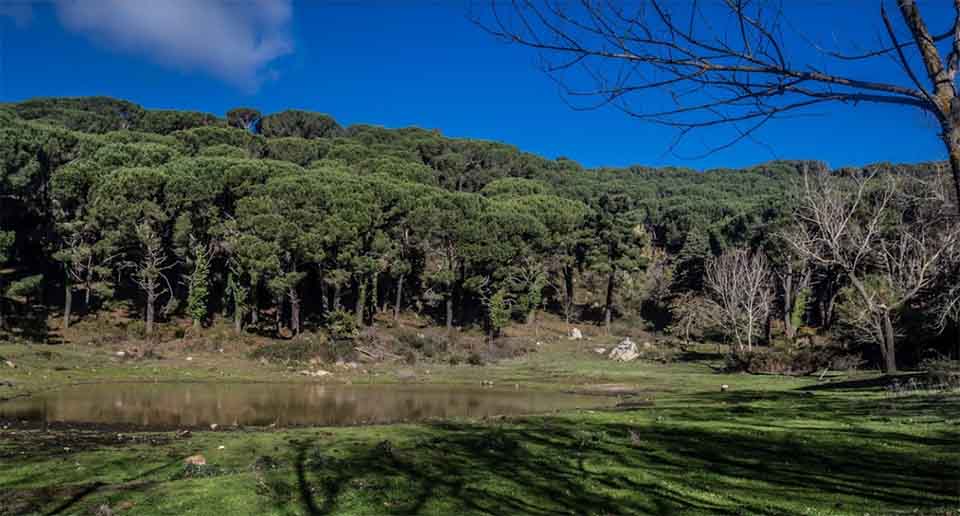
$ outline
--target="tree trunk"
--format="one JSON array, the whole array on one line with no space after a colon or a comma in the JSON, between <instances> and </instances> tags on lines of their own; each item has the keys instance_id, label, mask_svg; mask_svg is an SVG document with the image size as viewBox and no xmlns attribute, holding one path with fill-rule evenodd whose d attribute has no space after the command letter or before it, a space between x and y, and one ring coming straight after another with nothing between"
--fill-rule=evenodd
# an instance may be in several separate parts
<instances>
[{"instance_id":1,"label":"tree trunk","mask_svg":"<svg viewBox=\"0 0 960 516\"><path fill-rule=\"evenodd\" d=\"M85 312L89 313L90 309L91 290L91 286L93 278L92 258L88 258L86 277L84 288L84 301L83 308Z\"/></svg>"},{"instance_id":2,"label":"tree trunk","mask_svg":"<svg viewBox=\"0 0 960 516\"><path fill-rule=\"evenodd\" d=\"M608 275L608 278L606 292L604 321L607 332L611 331L610 330L612 319L612 311L614 288L615 272L611 271Z\"/></svg>"},{"instance_id":3,"label":"tree trunk","mask_svg":"<svg viewBox=\"0 0 960 516\"><path fill-rule=\"evenodd\" d=\"M283 293L277 296L275 303L275 315L274 319L275 329L278 334L282 331L282 315L284 304L284 298Z\"/></svg>"},{"instance_id":4,"label":"tree trunk","mask_svg":"<svg viewBox=\"0 0 960 516\"><path fill-rule=\"evenodd\" d=\"M896 357L895 352L895 334L889 312L884 312L883 317L883 333L882 354L885 366L885 371L888 375L897 373Z\"/></svg>"},{"instance_id":5,"label":"tree trunk","mask_svg":"<svg viewBox=\"0 0 960 516\"><path fill-rule=\"evenodd\" d=\"M154 318L154 296L152 293L148 293L146 305L146 335L149 336L153 333Z\"/></svg>"},{"instance_id":6,"label":"tree trunk","mask_svg":"<svg viewBox=\"0 0 960 516\"><path fill-rule=\"evenodd\" d=\"M793 292L793 286L792 267L788 261L787 270L783 277L783 302L784 332L787 339L792 343L796 335L796 330L793 325L792 316L795 302L796 302Z\"/></svg>"},{"instance_id":7,"label":"tree trunk","mask_svg":"<svg viewBox=\"0 0 960 516\"><path fill-rule=\"evenodd\" d=\"M402 298L402 291L404 279L404 275L400 274L397 281L396 296L393 316L394 320L398 320L401 306Z\"/></svg>"},{"instance_id":8,"label":"tree trunk","mask_svg":"<svg viewBox=\"0 0 960 516\"><path fill-rule=\"evenodd\" d=\"M822 323L825 329L831 329L834 319L836 300L839 295L839 290L834 288L828 296L824 307Z\"/></svg>"},{"instance_id":9,"label":"tree trunk","mask_svg":"<svg viewBox=\"0 0 960 516\"><path fill-rule=\"evenodd\" d=\"M958 212L960 212L960 127L955 127L949 130L944 129L943 139L948 151L951 171L954 182L954 187L956 198Z\"/></svg>"},{"instance_id":10,"label":"tree trunk","mask_svg":"<svg viewBox=\"0 0 960 516\"><path fill-rule=\"evenodd\" d=\"M574 301L574 284L573 267L567 265L563 270L565 289L564 309L565 321L568 325L570 322Z\"/></svg>"},{"instance_id":11,"label":"tree trunk","mask_svg":"<svg viewBox=\"0 0 960 516\"><path fill-rule=\"evenodd\" d=\"M72 288L69 281L69 275L65 279L65 301L63 321L63 328L65 329L69 328L71 318L72 302Z\"/></svg>"},{"instance_id":12,"label":"tree trunk","mask_svg":"<svg viewBox=\"0 0 960 516\"><path fill-rule=\"evenodd\" d=\"M328 289L327 284L323 281L322 270L317 281L319 282L320 312L323 314L327 312L328 300Z\"/></svg>"},{"instance_id":13,"label":"tree trunk","mask_svg":"<svg viewBox=\"0 0 960 516\"><path fill-rule=\"evenodd\" d=\"M291 329L294 335L299 335L301 330L300 317L300 299L294 287L289 290L288 296L290 300L291 308Z\"/></svg>"},{"instance_id":14,"label":"tree trunk","mask_svg":"<svg viewBox=\"0 0 960 516\"><path fill-rule=\"evenodd\" d=\"M448 293L446 297L446 327L448 334L452 331L453 325L453 301L452 294Z\"/></svg>"},{"instance_id":15,"label":"tree trunk","mask_svg":"<svg viewBox=\"0 0 960 516\"><path fill-rule=\"evenodd\" d=\"M251 281L251 323L257 326L259 317L258 304L257 287L258 285L256 281Z\"/></svg>"},{"instance_id":16,"label":"tree trunk","mask_svg":"<svg viewBox=\"0 0 960 516\"><path fill-rule=\"evenodd\" d=\"M242 332L242 317L243 315L240 309L240 305L239 301L235 303L234 314L234 328L236 333L239 334Z\"/></svg>"},{"instance_id":17,"label":"tree trunk","mask_svg":"<svg viewBox=\"0 0 960 516\"><path fill-rule=\"evenodd\" d=\"M536 312L537 312L536 308L532 308L528 313L526 317L526 324L528 325L532 325L536 320Z\"/></svg>"},{"instance_id":18,"label":"tree trunk","mask_svg":"<svg viewBox=\"0 0 960 516\"><path fill-rule=\"evenodd\" d=\"M336 311L340 309L341 301L341 287L339 283L335 283L333 291L333 299L332 303L333 311Z\"/></svg>"},{"instance_id":19,"label":"tree trunk","mask_svg":"<svg viewBox=\"0 0 960 516\"><path fill-rule=\"evenodd\" d=\"M364 324L364 309L367 291L366 290L367 283L365 279L360 279L357 284L357 295L355 307L355 311L356 323L358 327L362 327Z\"/></svg>"},{"instance_id":20,"label":"tree trunk","mask_svg":"<svg viewBox=\"0 0 960 516\"><path fill-rule=\"evenodd\" d=\"M765 330L766 345L772 345L773 341L773 317L771 313L766 317Z\"/></svg>"}]
</instances>

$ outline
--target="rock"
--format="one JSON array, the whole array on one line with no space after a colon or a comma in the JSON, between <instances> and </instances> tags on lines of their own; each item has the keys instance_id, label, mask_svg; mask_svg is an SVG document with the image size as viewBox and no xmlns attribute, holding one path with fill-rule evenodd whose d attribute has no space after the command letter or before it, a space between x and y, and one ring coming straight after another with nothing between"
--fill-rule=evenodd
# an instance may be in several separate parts
<instances>
[{"instance_id":1,"label":"rock","mask_svg":"<svg viewBox=\"0 0 960 516\"><path fill-rule=\"evenodd\" d=\"M192 434L190 430L186 429L182 430L180 430L176 432L175 436L179 439L185 439L190 438Z\"/></svg>"},{"instance_id":2,"label":"rock","mask_svg":"<svg viewBox=\"0 0 960 516\"><path fill-rule=\"evenodd\" d=\"M113 516L114 514L109 505L105 504L100 504L93 512L94 516Z\"/></svg>"},{"instance_id":3,"label":"rock","mask_svg":"<svg viewBox=\"0 0 960 516\"><path fill-rule=\"evenodd\" d=\"M570 337L569 335L570 340L579 340L583 339L583 336L581 332L578 328L573 328L570 332Z\"/></svg>"},{"instance_id":4,"label":"rock","mask_svg":"<svg viewBox=\"0 0 960 516\"><path fill-rule=\"evenodd\" d=\"M121 350L122 351L117 351L115 354L117 357L122 358L126 357L126 352Z\"/></svg>"},{"instance_id":5,"label":"rock","mask_svg":"<svg viewBox=\"0 0 960 516\"><path fill-rule=\"evenodd\" d=\"M606 348L602 347L597 347L592 350L596 353L602 355L606 353Z\"/></svg>"},{"instance_id":6,"label":"rock","mask_svg":"<svg viewBox=\"0 0 960 516\"><path fill-rule=\"evenodd\" d=\"M612 360L624 362L637 359L639 355L636 344L631 339L626 338L610 351L608 357Z\"/></svg>"},{"instance_id":7,"label":"rock","mask_svg":"<svg viewBox=\"0 0 960 516\"><path fill-rule=\"evenodd\" d=\"M212 431L216 431L219 427L219 425L215 423L211 424L210 425L210 430Z\"/></svg>"},{"instance_id":8,"label":"rock","mask_svg":"<svg viewBox=\"0 0 960 516\"><path fill-rule=\"evenodd\" d=\"M186 361L192 361L193 359L193 357L192 356L188 356L187 358L186 356Z\"/></svg>"},{"instance_id":9,"label":"rock","mask_svg":"<svg viewBox=\"0 0 960 516\"><path fill-rule=\"evenodd\" d=\"M536 341L535 345L538 347L544 346L542 345L544 344L540 341Z\"/></svg>"},{"instance_id":10,"label":"rock","mask_svg":"<svg viewBox=\"0 0 960 516\"><path fill-rule=\"evenodd\" d=\"M725 384L722 384L720 387L721 392L727 392L729 389L729 385Z\"/></svg>"},{"instance_id":11,"label":"rock","mask_svg":"<svg viewBox=\"0 0 960 516\"><path fill-rule=\"evenodd\" d=\"M15 363L9 360L5 360L4 362L6 366L10 367L11 368L15 368L17 367Z\"/></svg>"},{"instance_id":12,"label":"rock","mask_svg":"<svg viewBox=\"0 0 960 516\"><path fill-rule=\"evenodd\" d=\"M13 381L5 379L0 379L0 387L15 387L15 385Z\"/></svg>"},{"instance_id":13,"label":"rock","mask_svg":"<svg viewBox=\"0 0 960 516\"><path fill-rule=\"evenodd\" d=\"M218 445L218 450L224 450L225 448L225 446L224 445L220 445L219 447Z\"/></svg>"},{"instance_id":14,"label":"rock","mask_svg":"<svg viewBox=\"0 0 960 516\"><path fill-rule=\"evenodd\" d=\"M199 454L193 455L184 459L184 464L199 466L203 466L207 464L204 456Z\"/></svg>"},{"instance_id":15,"label":"rock","mask_svg":"<svg viewBox=\"0 0 960 516\"><path fill-rule=\"evenodd\" d=\"M646 350L653 348L653 344L648 341L644 341L642 344L642 348Z\"/></svg>"}]
</instances>

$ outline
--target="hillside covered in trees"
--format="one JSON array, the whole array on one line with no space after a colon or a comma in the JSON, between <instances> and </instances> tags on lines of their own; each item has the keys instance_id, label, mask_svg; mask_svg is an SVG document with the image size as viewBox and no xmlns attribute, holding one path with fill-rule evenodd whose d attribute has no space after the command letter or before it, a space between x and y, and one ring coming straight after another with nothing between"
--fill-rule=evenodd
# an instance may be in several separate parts
<instances>
[{"instance_id":1,"label":"hillside covered in trees","mask_svg":"<svg viewBox=\"0 0 960 516\"><path fill-rule=\"evenodd\" d=\"M783 359L799 368L828 367L840 357L856 357L889 370L960 349L960 255L951 189L938 163L829 171L819 162L773 162L742 170L651 169L643 167L586 169L568 158L546 159L497 142L449 138L434 130L357 125L344 127L328 115L299 111L264 114L249 108L232 109L225 119L205 113L145 109L123 100L94 97L38 99L0 106L0 327L27 336L26 326L63 324L122 308L144 321L143 334L149 338L158 323L190 319L196 327L227 320L236 329L290 338L304 331L346 333L411 310L430 318L439 326L482 328L493 341L510 324L532 323L546 311L575 324L629 325L682 340L728 341L745 369L777 369L769 364Z\"/></svg>"}]
</instances>

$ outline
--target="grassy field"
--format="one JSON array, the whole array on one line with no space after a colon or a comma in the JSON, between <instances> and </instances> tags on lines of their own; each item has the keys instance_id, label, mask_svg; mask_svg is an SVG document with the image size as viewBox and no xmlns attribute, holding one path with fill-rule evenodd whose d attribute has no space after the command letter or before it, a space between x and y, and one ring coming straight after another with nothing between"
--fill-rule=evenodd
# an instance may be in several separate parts
<instances>
[{"instance_id":1,"label":"grassy field","mask_svg":"<svg viewBox=\"0 0 960 516\"><path fill-rule=\"evenodd\" d=\"M717 356L692 352L671 363L614 364L569 341L554 340L532 355L483 367L430 365L404 366L407 382L521 384L525 388L591 391L614 387L633 389L647 403L635 409L569 411L550 415L343 428L269 429L196 432L184 438L171 433L118 433L100 430L8 428L0 431L0 514L92 514L105 505L115 514L537 514L944 514L960 514L960 397L957 393L889 392L876 374L832 375L824 379L717 373ZM33 347L0 344L0 355L18 367L0 369L0 379L14 383L0 391L3 398L78 382L150 379L170 381L308 381L287 368L261 365L238 356L209 353L169 356L162 360L111 360L111 351L78 346ZM397 367L383 366L335 373L332 382L392 382L401 379ZM185 466L184 457L200 453L207 466Z\"/></svg>"}]
</instances>

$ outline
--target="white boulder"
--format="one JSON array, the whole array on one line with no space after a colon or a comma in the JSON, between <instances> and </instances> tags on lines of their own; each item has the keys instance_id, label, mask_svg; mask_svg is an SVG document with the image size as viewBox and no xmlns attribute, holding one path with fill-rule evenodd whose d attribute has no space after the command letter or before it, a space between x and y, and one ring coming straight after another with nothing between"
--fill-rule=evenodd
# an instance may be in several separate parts
<instances>
[{"instance_id":1,"label":"white boulder","mask_svg":"<svg viewBox=\"0 0 960 516\"><path fill-rule=\"evenodd\" d=\"M632 361L638 358L639 354L637 346L635 342L628 338L626 338L613 348L608 355L609 359L623 362Z\"/></svg>"}]
</instances>

